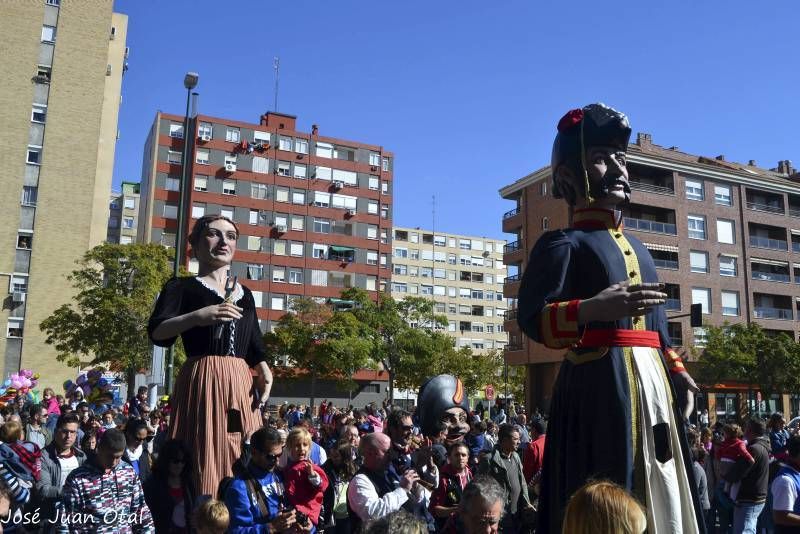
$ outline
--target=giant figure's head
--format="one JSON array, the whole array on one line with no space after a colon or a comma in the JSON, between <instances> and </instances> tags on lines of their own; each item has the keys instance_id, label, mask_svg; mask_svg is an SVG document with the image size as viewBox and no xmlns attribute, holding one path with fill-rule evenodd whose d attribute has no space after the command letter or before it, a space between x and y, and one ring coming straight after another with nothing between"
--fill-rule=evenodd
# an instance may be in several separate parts
<instances>
[{"instance_id":1,"label":"giant figure's head","mask_svg":"<svg viewBox=\"0 0 800 534\"><path fill-rule=\"evenodd\" d=\"M630 191L626 166L626 153L631 131L627 117L623 114L600 103L569 111L559 122L552 153L551 168L553 179L553 193L556 198L563 198L571 205L578 203L589 205L596 203L613 205L630 200Z\"/></svg>"},{"instance_id":2,"label":"giant figure's head","mask_svg":"<svg viewBox=\"0 0 800 534\"><path fill-rule=\"evenodd\" d=\"M463 440L469 429L468 419L469 407L467 396L462 383L459 379L451 375L437 375L427 380L420 389L417 402L418 406L419 423L424 436L431 436L437 433L437 423L441 422L445 424L447 431L446 441L448 445Z\"/></svg>"}]
</instances>

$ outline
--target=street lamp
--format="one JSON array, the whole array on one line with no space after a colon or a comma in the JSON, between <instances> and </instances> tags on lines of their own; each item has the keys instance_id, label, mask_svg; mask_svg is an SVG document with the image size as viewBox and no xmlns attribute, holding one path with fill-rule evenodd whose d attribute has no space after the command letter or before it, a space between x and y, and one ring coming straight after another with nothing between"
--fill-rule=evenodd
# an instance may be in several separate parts
<instances>
[{"instance_id":1,"label":"street lamp","mask_svg":"<svg viewBox=\"0 0 800 534\"><path fill-rule=\"evenodd\" d=\"M185 249L185 236L186 212L188 203L190 154L194 139L194 128L189 125L194 122L190 116L190 107L192 91L198 84L199 76L196 72L187 72L184 78L184 86L187 90L186 105L183 127L183 142L182 167L179 188L178 218L175 239L175 257L173 267L173 276L178 277L180 266L184 263ZM171 395L173 387L174 344L167 350L167 363L165 371L165 387L167 395Z\"/></svg>"}]
</instances>

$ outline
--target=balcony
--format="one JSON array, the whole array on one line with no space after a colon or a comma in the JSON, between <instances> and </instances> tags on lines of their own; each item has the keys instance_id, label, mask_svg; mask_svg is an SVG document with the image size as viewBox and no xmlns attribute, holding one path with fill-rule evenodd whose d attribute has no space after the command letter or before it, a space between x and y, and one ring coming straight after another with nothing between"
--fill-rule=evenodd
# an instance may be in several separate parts
<instances>
[{"instance_id":1,"label":"balcony","mask_svg":"<svg viewBox=\"0 0 800 534\"><path fill-rule=\"evenodd\" d=\"M788 242L785 240L775 239L751 235L749 239L751 246L758 248L777 250L781 250L785 251L788 250ZM794 243L793 248L794 250Z\"/></svg>"},{"instance_id":2,"label":"balcony","mask_svg":"<svg viewBox=\"0 0 800 534\"><path fill-rule=\"evenodd\" d=\"M520 209L521 208L517 207L513 209L508 211L503 214L503 218L504 220L512 217L520 213Z\"/></svg>"},{"instance_id":3,"label":"balcony","mask_svg":"<svg viewBox=\"0 0 800 534\"><path fill-rule=\"evenodd\" d=\"M513 274L515 275L510 275L505 278L504 283L505 284L510 284L518 282L521 280L521 274Z\"/></svg>"},{"instance_id":4,"label":"balcony","mask_svg":"<svg viewBox=\"0 0 800 534\"><path fill-rule=\"evenodd\" d=\"M508 352L516 351L520 351L523 350L523 344L520 342L510 342L506 345L505 350Z\"/></svg>"},{"instance_id":5,"label":"balcony","mask_svg":"<svg viewBox=\"0 0 800 534\"><path fill-rule=\"evenodd\" d=\"M511 242L504 245L503 253L507 254L512 253L522 249L523 243L522 239L517 241Z\"/></svg>"},{"instance_id":6,"label":"balcony","mask_svg":"<svg viewBox=\"0 0 800 534\"><path fill-rule=\"evenodd\" d=\"M752 270L752 279L757 280L790 283L791 279L789 274Z\"/></svg>"},{"instance_id":7,"label":"balcony","mask_svg":"<svg viewBox=\"0 0 800 534\"><path fill-rule=\"evenodd\" d=\"M782 206L773 205L756 202L747 201L746 205L748 209L756 211L766 212L771 213L782 215L784 214L784 210Z\"/></svg>"},{"instance_id":8,"label":"balcony","mask_svg":"<svg viewBox=\"0 0 800 534\"><path fill-rule=\"evenodd\" d=\"M632 190L665 195L674 195L674 188L668 187L653 184L642 181L631 180L629 184Z\"/></svg>"},{"instance_id":9,"label":"balcony","mask_svg":"<svg viewBox=\"0 0 800 534\"><path fill-rule=\"evenodd\" d=\"M765 307L754 307L754 317L758 319L768 319L791 320L793 319L792 309Z\"/></svg>"},{"instance_id":10,"label":"balcony","mask_svg":"<svg viewBox=\"0 0 800 534\"><path fill-rule=\"evenodd\" d=\"M677 235L677 228L675 224L633 218L631 217L625 217L624 220L625 227L628 229L637 230L645 232L656 233L670 235Z\"/></svg>"},{"instance_id":11,"label":"balcony","mask_svg":"<svg viewBox=\"0 0 800 534\"><path fill-rule=\"evenodd\" d=\"M518 310L514 308L506 310L505 320L509 321L513 321L517 320Z\"/></svg>"},{"instance_id":12,"label":"balcony","mask_svg":"<svg viewBox=\"0 0 800 534\"><path fill-rule=\"evenodd\" d=\"M784 208L784 199L782 194L780 194L748 188L746 192L746 205L747 209L757 211L782 215L785 213Z\"/></svg>"},{"instance_id":13,"label":"balcony","mask_svg":"<svg viewBox=\"0 0 800 534\"><path fill-rule=\"evenodd\" d=\"M656 267L663 269L676 270L679 268L679 264L677 260L666 259L658 258L653 257L653 261Z\"/></svg>"}]
</instances>

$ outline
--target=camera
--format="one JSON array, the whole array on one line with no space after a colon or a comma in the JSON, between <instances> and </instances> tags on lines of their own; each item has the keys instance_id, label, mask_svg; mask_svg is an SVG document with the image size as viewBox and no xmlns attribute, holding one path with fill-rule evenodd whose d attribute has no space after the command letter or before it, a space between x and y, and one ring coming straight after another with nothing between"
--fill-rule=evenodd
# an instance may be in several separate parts
<instances>
[{"instance_id":1,"label":"camera","mask_svg":"<svg viewBox=\"0 0 800 534\"><path fill-rule=\"evenodd\" d=\"M309 520L309 516L306 514L298 510L294 507L286 508L286 511L295 511L295 519L298 524L304 525L308 524Z\"/></svg>"}]
</instances>

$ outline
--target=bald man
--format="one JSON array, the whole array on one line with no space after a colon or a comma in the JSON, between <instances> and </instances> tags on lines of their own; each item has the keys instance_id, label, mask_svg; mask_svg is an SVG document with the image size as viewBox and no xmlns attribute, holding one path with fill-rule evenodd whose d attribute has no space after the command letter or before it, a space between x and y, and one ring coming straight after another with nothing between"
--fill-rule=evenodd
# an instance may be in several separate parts
<instances>
[{"instance_id":1,"label":"bald man","mask_svg":"<svg viewBox=\"0 0 800 534\"><path fill-rule=\"evenodd\" d=\"M349 485L347 499L348 509L353 531L358 533L363 522L380 518L407 506L420 504L422 498L421 486L417 484L419 477L415 470L411 469L402 474L397 481L386 476L391 458L391 439L384 433L370 433L361 438L359 449L363 459L363 465Z\"/></svg>"}]
</instances>

